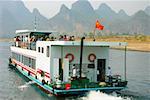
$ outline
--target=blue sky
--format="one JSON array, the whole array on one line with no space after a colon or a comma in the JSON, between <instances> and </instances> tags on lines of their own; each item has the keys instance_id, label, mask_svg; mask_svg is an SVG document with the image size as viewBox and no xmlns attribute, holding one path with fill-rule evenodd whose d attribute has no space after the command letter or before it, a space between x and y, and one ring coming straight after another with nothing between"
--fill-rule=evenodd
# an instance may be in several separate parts
<instances>
[{"instance_id":1,"label":"blue sky","mask_svg":"<svg viewBox=\"0 0 150 100\"><path fill-rule=\"evenodd\" d=\"M133 14L139 10L143 10L148 6L150 6L150 0L87 0L90 2L94 9L97 9L101 3L105 3L109 6L114 10L117 12L121 9L125 10L125 11L128 15L132 15ZM69 8L71 8L71 5L76 1L78 0L22 0L27 8L32 12L33 9L36 8L40 11L40 13L48 18L50 18L57 14L59 11L62 4L64 4Z\"/></svg>"}]
</instances>

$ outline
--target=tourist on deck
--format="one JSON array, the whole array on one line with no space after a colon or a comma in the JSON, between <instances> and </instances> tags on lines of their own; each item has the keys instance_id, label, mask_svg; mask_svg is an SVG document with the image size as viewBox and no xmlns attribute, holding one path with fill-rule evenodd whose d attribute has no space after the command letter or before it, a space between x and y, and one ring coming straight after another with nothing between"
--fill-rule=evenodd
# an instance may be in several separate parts
<instances>
[{"instance_id":1,"label":"tourist on deck","mask_svg":"<svg viewBox=\"0 0 150 100\"><path fill-rule=\"evenodd\" d=\"M72 36L70 36L69 39L69 41L72 41Z\"/></svg>"},{"instance_id":2,"label":"tourist on deck","mask_svg":"<svg viewBox=\"0 0 150 100\"><path fill-rule=\"evenodd\" d=\"M24 48L25 47L26 39L25 41L25 36L22 37L23 43L22 47Z\"/></svg>"},{"instance_id":3,"label":"tourist on deck","mask_svg":"<svg viewBox=\"0 0 150 100\"><path fill-rule=\"evenodd\" d=\"M72 41L75 41L75 37L73 35L72 37Z\"/></svg>"},{"instance_id":4,"label":"tourist on deck","mask_svg":"<svg viewBox=\"0 0 150 100\"><path fill-rule=\"evenodd\" d=\"M46 41L50 41L50 38L48 37L47 36Z\"/></svg>"},{"instance_id":5,"label":"tourist on deck","mask_svg":"<svg viewBox=\"0 0 150 100\"><path fill-rule=\"evenodd\" d=\"M75 65L76 64L73 64L72 69L72 76L73 80L77 78L77 69Z\"/></svg>"},{"instance_id":6,"label":"tourist on deck","mask_svg":"<svg viewBox=\"0 0 150 100\"><path fill-rule=\"evenodd\" d=\"M35 44L36 40L35 36L32 36L30 40L30 48L31 50L35 48Z\"/></svg>"},{"instance_id":7,"label":"tourist on deck","mask_svg":"<svg viewBox=\"0 0 150 100\"><path fill-rule=\"evenodd\" d=\"M63 41L64 40L62 35L60 35L59 40L59 41Z\"/></svg>"},{"instance_id":8,"label":"tourist on deck","mask_svg":"<svg viewBox=\"0 0 150 100\"><path fill-rule=\"evenodd\" d=\"M24 39L26 43L28 40L28 36L24 36L26 37Z\"/></svg>"},{"instance_id":9,"label":"tourist on deck","mask_svg":"<svg viewBox=\"0 0 150 100\"><path fill-rule=\"evenodd\" d=\"M110 76L111 76L112 72L111 74L111 68L109 66L108 69L107 75Z\"/></svg>"},{"instance_id":10,"label":"tourist on deck","mask_svg":"<svg viewBox=\"0 0 150 100\"><path fill-rule=\"evenodd\" d=\"M50 40L50 41L54 41L56 39L52 36Z\"/></svg>"},{"instance_id":11,"label":"tourist on deck","mask_svg":"<svg viewBox=\"0 0 150 100\"><path fill-rule=\"evenodd\" d=\"M24 43L26 45L24 45L26 49L28 46L28 36L26 35L24 39L25 40Z\"/></svg>"},{"instance_id":12,"label":"tourist on deck","mask_svg":"<svg viewBox=\"0 0 150 100\"><path fill-rule=\"evenodd\" d=\"M67 41L69 41L70 36L65 36L67 37Z\"/></svg>"},{"instance_id":13,"label":"tourist on deck","mask_svg":"<svg viewBox=\"0 0 150 100\"><path fill-rule=\"evenodd\" d=\"M54 37L54 41L57 41L57 39L58 38Z\"/></svg>"},{"instance_id":14,"label":"tourist on deck","mask_svg":"<svg viewBox=\"0 0 150 100\"><path fill-rule=\"evenodd\" d=\"M35 42L35 36L32 36L30 40L30 42Z\"/></svg>"},{"instance_id":15,"label":"tourist on deck","mask_svg":"<svg viewBox=\"0 0 150 100\"><path fill-rule=\"evenodd\" d=\"M108 82L111 83L112 81L112 76L111 67L108 67L107 72Z\"/></svg>"},{"instance_id":16,"label":"tourist on deck","mask_svg":"<svg viewBox=\"0 0 150 100\"><path fill-rule=\"evenodd\" d=\"M18 35L16 38L16 46L19 47L19 46L20 42L19 44L20 40L20 37Z\"/></svg>"},{"instance_id":17,"label":"tourist on deck","mask_svg":"<svg viewBox=\"0 0 150 100\"><path fill-rule=\"evenodd\" d=\"M30 49L31 41L31 37L28 37L28 49Z\"/></svg>"},{"instance_id":18,"label":"tourist on deck","mask_svg":"<svg viewBox=\"0 0 150 100\"><path fill-rule=\"evenodd\" d=\"M36 40L39 41L43 41L43 37L40 37Z\"/></svg>"},{"instance_id":19,"label":"tourist on deck","mask_svg":"<svg viewBox=\"0 0 150 100\"><path fill-rule=\"evenodd\" d=\"M74 39L75 41L74 36L70 36L69 39L69 41L74 41Z\"/></svg>"},{"instance_id":20,"label":"tourist on deck","mask_svg":"<svg viewBox=\"0 0 150 100\"><path fill-rule=\"evenodd\" d=\"M16 37L14 37L14 44L16 47Z\"/></svg>"},{"instance_id":21,"label":"tourist on deck","mask_svg":"<svg viewBox=\"0 0 150 100\"><path fill-rule=\"evenodd\" d=\"M66 35L64 35L64 41L67 41L68 40Z\"/></svg>"}]
</instances>

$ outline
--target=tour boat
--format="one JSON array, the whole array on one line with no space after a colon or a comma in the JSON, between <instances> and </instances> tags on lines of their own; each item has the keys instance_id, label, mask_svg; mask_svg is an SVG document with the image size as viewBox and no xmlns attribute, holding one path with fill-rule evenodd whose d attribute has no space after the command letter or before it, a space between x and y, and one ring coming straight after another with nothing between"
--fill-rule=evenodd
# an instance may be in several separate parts
<instances>
[{"instance_id":1,"label":"tour boat","mask_svg":"<svg viewBox=\"0 0 150 100\"><path fill-rule=\"evenodd\" d=\"M109 65L109 50L111 46L125 46L128 44L124 42L104 42L90 41L86 41L83 36L80 41L66 40L56 39L52 40L46 39L56 34L55 33L57 32L49 31L24 30L18 30L14 39L14 45L10 46L11 52L11 56L9 60L9 65L18 70L22 74L34 82L43 89L49 93L56 95L78 95L86 93L90 91L98 91L109 92L121 90L127 87L127 80L122 77L123 76L117 75L107 75L107 69Z\"/></svg>"}]
</instances>

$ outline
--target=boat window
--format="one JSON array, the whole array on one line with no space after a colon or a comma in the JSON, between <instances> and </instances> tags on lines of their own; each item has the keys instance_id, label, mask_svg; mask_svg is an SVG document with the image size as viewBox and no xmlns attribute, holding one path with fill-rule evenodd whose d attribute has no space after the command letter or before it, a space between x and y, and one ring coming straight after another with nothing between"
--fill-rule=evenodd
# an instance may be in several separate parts
<instances>
[{"instance_id":1,"label":"boat window","mask_svg":"<svg viewBox=\"0 0 150 100\"><path fill-rule=\"evenodd\" d=\"M44 53L44 48L42 46L42 53Z\"/></svg>"},{"instance_id":2,"label":"boat window","mask_svg":"<svg viewBox=\"0 0 150 100\"><path fill-rule=\"evenodd\" d=\"M22 55L22 63L27 66L32 68L35 69L35 59L33 59L29 57Z\"/></svg>"},{"instance_id":3,"label":"boat window","mask_svg":"<svg viewBox=\"0 0 150 100\"><path fill-rule=\"evenodd\" d=\"M12 52L12 58L16 60L20 61L20 54L19 54Z\"/></svg>"},{"instance_id":4,"label":"boat window","mask_svg":"<svg viewBox=\"0 0 150 100\"><path fill-rule=\"evenodd\" d=\"M35 69L35 59L33 59L31 60L32 64L32 68Z\"/></svg>"},{"instance_id":5,"label":"boat window","mask_svg":"<svg viewBox=\"0 0 150 100\"><path fill-rule=\"evenodd\" d=\"M38 52L40 52L40 47L38 47Z\"/></svg>"},{"instance_id":6,"label":"boat window","mask_svg":"<svg viewBox=\"0 0 150 100\"><path fill-rule=\"evenodd\" d=\"M49 57L49 46L47 46L47 51L46 56Z\"/></svg>"},{"instance_id":7,"label":"boat window","mask_svg":"<svg viewBox=\"0 0 150 100\"><path fill-rule=\"evenodd\" d=\"M27 66L29 66L29 57L25 56L24 55L24 60L23 64Z\"/></svg>"}]
</instances>

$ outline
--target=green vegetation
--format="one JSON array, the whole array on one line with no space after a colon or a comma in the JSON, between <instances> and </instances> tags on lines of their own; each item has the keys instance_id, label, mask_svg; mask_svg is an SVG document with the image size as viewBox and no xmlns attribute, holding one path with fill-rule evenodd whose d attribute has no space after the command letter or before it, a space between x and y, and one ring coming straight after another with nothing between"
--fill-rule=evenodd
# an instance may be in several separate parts
<instances>
[{"instance_id":1,"label":"green vegetation","mask_svg":"<svg viewBox=\"0 0 150 100\"><path fill-rule=\"evenodd\" d=\"M116 41L120 40L118 41L129 42L150 42L150 35L137 34L133 34L131 35L123 33L124 34L113 34L99 35L95 35L95 38L98 40L102 39L100 40L105 40L108 41L106 40L111 41ZM93 37L93 33L91 32L89 33L88 34L88 38L92 38Z\"/></svg>"}]
</instances>

